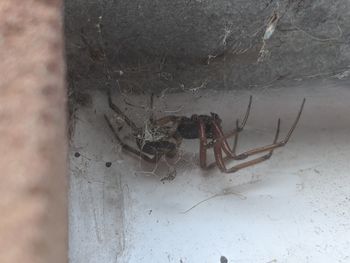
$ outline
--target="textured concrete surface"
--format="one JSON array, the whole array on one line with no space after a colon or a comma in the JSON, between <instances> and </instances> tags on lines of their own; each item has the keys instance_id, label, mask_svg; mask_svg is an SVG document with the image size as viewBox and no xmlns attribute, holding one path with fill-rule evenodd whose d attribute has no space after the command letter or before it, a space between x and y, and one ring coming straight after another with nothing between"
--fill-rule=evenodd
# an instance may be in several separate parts
<instances>
[{"instance_id":1,"label":"textured concrete surface","mask_svg":"<svg viewBox=\"0 0 350 263\"><path fill-rule=\"evenodd\" d=\"M151 89L191 90L204 87L213 88L242 88L261 87L287 79L318 77L326 77L343 71L348 67L350 59L349 39L350 35L350 2L346 0L325 1L300 0L232 1L228 0L212 1L207 0L125 1L90 1L72 0L65 3L68 62L72 81L77 88L83 90L89 87L102 88L106 87L106 59L111 69L109 73L118 83L123 90L128 91ZM273 35L264 35L269 26Z\"/></svg>"},{"instance_id":2,"label":"textured concrete surface","mask_svg":"<svg viewBox=\"0 0 350 263\"><path fill-rule=\"evenodd\" d=\"M73 105L72 111L76 110L71 153L70 225L70 260L74 262L218 262L222 255L234 262L319 262L323 260L347 262L349 255L347 201L349 190L348 162L349 148L345 142L349 136L348 103L349 99L348 82L342 81L349 77L350 4L349 0L268 0L264 1L242 0L155 0L151 1L67 0L65 4L65 25L70 93L70 99L84 107ZM164 161L158 167L148 166L125 155L113 140L113 136L104 122L103 115L108 111L104 88L115 88L116 100L140 125L144 120L148 96L136 96L131 93L143 91L160 91L156 115L206 113L214 109L222 115L227 129L233 128L234 120L245 106L246 97L254 93L254 113L249 121L241 146L249 148L270 141L278 116L283 118L283 133L294 118L295 111L303 96L307 97L307 103L300 124L288 146L275 152L270 161L232 176L202 173L197 166L196 143L184 143L184 158L175 163L177 174L173 181L166 181L173 166ZM329 78L331 83L313 79ZM171 94L181 90L186 94ZM107 167L105 162L111 162L113 166ZM239 88L244 90L222 90Z\"/></svg>"},{"instance_id":3,"label":"textured concrete surface","mask_svg":"<svg viewBox=\"0 0 350 263\"><path fill-rule=\"evenodd\" d=\"M60 263L67 262L67 245L66 158L66 93L64 79L63 46L62 33L61 1L44 0L40 1L2 0L0 4L0 147L1 154L0 168L0 263L32 262L41 263Z\"/></svg>"}]
</instances>

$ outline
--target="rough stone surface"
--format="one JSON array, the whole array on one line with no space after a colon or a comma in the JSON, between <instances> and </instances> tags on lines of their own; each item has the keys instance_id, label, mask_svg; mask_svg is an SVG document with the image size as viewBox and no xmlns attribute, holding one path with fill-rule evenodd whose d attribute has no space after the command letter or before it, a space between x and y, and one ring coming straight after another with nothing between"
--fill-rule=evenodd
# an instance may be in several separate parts
<instances>
[{"instance_id":1,"label":"rough stone surface","mask_svg":"<svg viewBox=\"0 0 350 263\"><path fill-rule=\"evenodd\" d=\"M67 256L66 161L66 97L65 93L62 30L61 1L40 0L1 0L0 5L0 147L1 152L0 165L1 169L0 178L0 263L35 262L67 263Z\"/></svg>"},{"instance_id":2,"label":"rough stone surface","mask_svg":"<svg viewBox=\"0 0 350 263\"><path fill-rule=\"evenodd\" d=\"M203 0L107 1L93 1L71 0L65 4L68 63L72 81L79 88L94 87L105 88L106 68L107 59L111 78L118 80L123 90L158 89L191 90L199 87L224 88L263 86L284 79L307 78L315 76L328 76L344 70L348 67L350 59L349 39L350 35L350 2L346 0L327 1L297 0L234 1L226 0L215 1ZM262 44L265 31L274 13L279 18L272 36Z\"/></svg>"}]
</instances>

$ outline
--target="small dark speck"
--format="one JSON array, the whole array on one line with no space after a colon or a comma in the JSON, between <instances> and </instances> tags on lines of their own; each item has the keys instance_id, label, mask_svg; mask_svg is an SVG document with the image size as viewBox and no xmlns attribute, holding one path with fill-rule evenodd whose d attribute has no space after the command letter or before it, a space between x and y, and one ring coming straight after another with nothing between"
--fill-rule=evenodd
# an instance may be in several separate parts
<instances>
[{"instance_id":1,"label":"small dark speck","mask_svg":"<svg viewBox=\"0 0 350 263\"><path fill-rule=\"evenodd\" d=\"M81 156L82 155L78 152L75 152L74 156L77 158Z\"/></svg>"},{"instance_id":2,"label":"small dark speck","mask_svg":"<svg viewBox=\"0 0 350 263\"><path fill-rule=\"evenodd\" d=\"M110 162L106 162L105 165L107 167L111 167L112 163Z\"/></svg>"},{"instance_id":3,"label":"small dark speck","mask_svg":"<svg viewBox=\"0 0 350 263\"><path fill-rule=\"evenodd\" d=\"M228 261L226 257L225 256L221 256L220 261L220 263L228 263Z\"/></svg>"}]
</instances>

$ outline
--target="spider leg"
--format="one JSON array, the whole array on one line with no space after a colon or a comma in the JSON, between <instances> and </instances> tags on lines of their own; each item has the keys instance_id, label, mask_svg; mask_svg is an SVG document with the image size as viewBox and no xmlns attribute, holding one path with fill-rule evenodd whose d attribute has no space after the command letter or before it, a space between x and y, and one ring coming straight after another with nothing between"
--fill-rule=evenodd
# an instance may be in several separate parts
<instances>
[{"instance_id":1,"label":"spider leg","mask_svg":"<svg viewBox=\"0 0 350 263\"><path fill-rule=\"evenodd\" d=\"M202 169L209 169L213 168L216 164L216 162L210 163L212 164L207 165L206 160L207 154L207 150L213 147L215 147L216 142L214 139L213 141L209 143L207 142L207 138L205 130L205 125L202 120L199 123L199 128L200 150L200 165ZM227 135L223 135L223 133L219 125L214 125L214 133L216 133L216 137L219 137L221 140L223 149L227 156L225 159L232 159L233 155L229 153L226 149L229 149L228 142L227 144L226 138L228 138L236 134L235 138L237 138L237 134L238 134L237 130L233 131ZM213 124L217 124L214 121ZM218 136L218 132L220 135L222 136ZM238 119L237 121L237 126L238 124Z\"/></svg>"},{"instance_id":2,"label":"spider leg","mask_svg":"<svg viewBox=\"0 0 350 263\"><path fill-rule=\"evenodd\" d=\"M239 122L237 119L236 124L236 129L225 135L224 134L219 124L215 121L212 122L214 133L216 139L214 140L220 140L222 145L222 148L226 155L232 157L230 158L234 158L236 157L236 153L235 152L238 140L238 135L240 131L239 128ZM231 150L229 145L227 141L228 137L229 138L233 136L235 136L234 143L232 150ZM211 144L210 147L213 147L215 143L213 144Z\"/></svg>"},{"instance_id":3,"label":"spider leg","mask_svg":"<svg viewBox=\"0 0 350 263\"><path fill-rule=\"evenodd\" d=\"M199 121L199 130L200 148L199 152L200 158L200 167L203 169L208 170L216 166L217 162L215 161L207 165L207 150L215 146L217 142L214 141L210 143L207 143L207 138L205 130L205 124L202 122L204 121ZM224 158L227 159L232 159L232 157L230 155L228 158L228 156ZM222 137L221 139L224 140L226 139ZM233 133L231 136L234 135Z\"/></svg>"},{"instance_id":4,"label":"spider leg","mask_svg":"<svg viewBox=\"0 0 350 263\"><path fill-rule=\"evenodd\" d=\"M199 131L200 147L199 151L200 159L200 167L204 169L207 169L206 159L207 155L207 149L211 147L207 145L207 139L205 129L205 124L200 119L199 124Z\"/></svg>"},{"instance_id":5,"label":"spider leg","mask_svg":"<svg viewBox=\"0 0 350 263\"><path fill-rule=\"evenodd\" d=\"M152 124L154 121L154 93L151 93L150 100L150 115L149 119Z\"/></svg>"},{"instance_id":6,"label":"spider leg","mask_svg":"<svg viewBox=\"0 0 350 263\"><path fill-rule=\"evenodd\" d=\"M233 147L232 146L232 151L235 155L236 154L236 150L238 142L238 140L239 132L237 132L235 135ZM239 131L240 127L239 129L239 122L237 119L236 124L236 130ZM243 130L243 127L240 129Z\"/></svg>"},{"instance_id":7,"label":"spider leg","mask_svg":"<svg viewBox=\"0 0 350 263\"><path fill-rule=\"evenodd\" d=\"M238 124L238 119L236 123L237 131L239 131L243 130L244 127L248 119L250 113L252 102L252 96L250 96L248 105L245 116L241 124Z\"/></svg>"},{"instance_id":8,"label":"spider leg","mask_svg":"<svg viewBox=\"0 0 350 263\"><path fill-rule=\"evenodd\" d=\"M205 125L202 121L199 124L200 128L199 131L200 137L199 135L200 141L200 165L202 169L208 170L212 168L217 165L221 171L225 172L227 170L225 166L224 162L231 159L237 159L231 154L227 154L227 149L229 149L226 139L227 135L219 138L216 142L212 144L208 144L206 135L205 130ZM214 147L215 161L207 165L206 161L207 154L207 150L212 147ZM277 141L278 137L280 124L280 119L278 122L278 126L275 138L274 143ZM267 159L272 155L273 150L271 150L269 154L263 157ZM235 146L236 144L237 136L238 132L235 132ZM223 131L216 125L217 131ZM226 155L223 159L222 152L223 150ZM238 120L235 124L238 125Z\"/></svg>"},{"instance_id":9,"label":"spider leg","mask_svg":"<svg viewBox=\"0 0 350 263\"><path fill-rule=\"evenodd\" d=\"M243 153L238 155L234 158L226 157L224 159L222 155L223 145L221 137L214 146L214 153L216 162L219 168L222 172L229 173L233 173L239 170L259 163L269 159L273 153L274 149L284 146L289 140L293 132L294 131L299 120L305 103L305 99L304 99L301 106L297 116L292 126L286 136L283 140L278 142L278 138L280 127L280 119L278 120L278 124L276 133L274 141L272 144L254 149ZM225 164L225 160L233 159L240 160L244 159L252 155L264 152L269 150L269 153L267 154L249 161L238 164L229 169L226 168Z\"/></svg>"},{"instance_id":10,"label":"spider leg","mask_svg":"<svg viewBox=\"0 0 350 263\"><path fill-rule=\"evenodd\" d=\"M242 122L240 124L238 118L236 121L236 130L225 136L223 137L228 138L233 136L233 135L235 136L234 140L234 144L231 151L229 149L230 149L228 144L226 140L225 141L225 148L227 148L228 150L224 152L228 155L230 155L230 153L235 153L238 141L239 132L241 132L244 128L250 114L252 103L252 96L250 96L248 106L244 117ZM222 135L223 134L221 128L218 129L221 131Z\"/></svg>"},{"instance_id":11,"label":"spider leg","mask_svg":"<svg viewBox=\"0 0 350 263\"><path fill-rule=\"evenodd\" d=\"M284 139L278 142L275 142L272 144L254 149L247 151L236 156L239 160L247 158L249 156L253 155L267 151L269 151L273 149L285 146L289 140L292 134L296 127L302 113L305 102L305 98L304 98L297 116L292 126Z\"/></svg>"},{"instance_id":12,"label":"spider leg","mask_svg":"<svg viewBox=\"0 0 350 263\"><path fill-rule=\"evenodd\" d=\"M126 150L136 155L141 157L143 159L148 162L155 163L159 160L161 156L155 155L152 158L140 151L131 146L130 146L122 141L122 140L119 136L108 117L105 114L104 117L108 125L112 131L115 137L118 142L122 147L122 149Z\"/></svg>"},{"instance_id":13,"label":"spider leg","mask_svg":"<svg viewBox=\"0 0 350 263\"><path fill-rule=\"evenodd\" d=\"M284 139L278 142L268 145L250 150L243 153L237 155L234 151L229 149L228 144L226 140L222 135L223 133L221 129L217 123L213 121L214 131L215 133L219 141L220 139L221 141L221 147L228 157L236 160L240 160L245 159L250 156L256 154L257 154L277 148L282 147L288 142L293 132L294 131L299 120L305 103L305 99L303 99L303 101L297 116L292 126ZM236 135L234 147L234 150L237 144L238 136L238 135Z\"/></svg>"},{"instance_id":14,"label":"spider leg","mask_svg":"<svg viewBox=\"0 0 350 263\"><path fill-rule=\"evenodd\" d=\"M134 122L133 122L127 117L125 113L120 110L116 105L116 104L113 103L111 95L111 91L109 89L107 92L108 97L108 101L109 107L119 115L120 115L127 125L135 131L138 131L139 129Z\"/></svg>"},{"instance_id":15,"label":"spider leg","mask_svg":"<svg viewBox=\"0 0 350 263\"><path fill-rule=\"evenodd\" d=\"M218 132L217 136L225 139L223 141L224 146L223 149L226 154L227 155L232 157L236 155L235 153L238 141L239 132L241 132L245 126L249 116L251 110L252 100L252 96L250 96L248 106L244 117L242 122L240 124L238 118L236 121L236 129L232 131L225 135L224 134L219 124L215 122L212 124L216 127L213 128ZM234 144L231 151L228 143L226 139L231 138L229 137L235 136L234 140Z\"/></svg>"},{"instance_id":16,"label":"spider leg","mask_svg":"<svg viewBox=\"0 0 350 263\"><path fill-rule=\"evenodd\" d=\"M262 156L239 164L232 167L228 169L225 164L225 161L233 159L228 156L224 158L223 159L222 152L222 144L219 142L217 142L214 147L214 152L216 163L220 170L225 173L232 173L236 172L241 169L260 163L269 159L272 155L275 148L270 149L269 153L266 154ZM279 136L280 128L280 118L278 121L275 137L273 143L275 145L277 141Z\"/></svg>"},{"instance_id":17,"label":"spider leg","mask_svg":"<svg viewBox=\"0 0 350 263\"><path fill-rule=\"evenodd\" d=\"M222 172L228 173L232 173L237 171L243 168L251 166L267 160L272 156L274 149L284 146L289 140L299 121L305 102L305 98L304 98L296 118L292 126L284 139L278 142L278 138L280 130L280 120L279 118L276 133L273 143L269 145L250 150L240 154L236 155L235 150L237 144L238 138L239 124L236 120L236 133L232 132L225 136L222 131L219 125L215 121L213 122L214 132L217 139L211 147L214 147L214 154L216 162L206 165L206 150L209 148L206 142L204 124L200 125L200 130L201 148L200 146L201 167L205 169L209 169L217 165ZM241 163L229 169L227 169L225 165L225 161L232 160L241 160L253 155L257 154L268 151L270 152L262 156L246 162ZM227 135L235 135L235 140L233 150L229 149L226 138L229 136ZM225 152L226 156L227 157L223 157L222 152Z\"/></svg>"}]
</instances>

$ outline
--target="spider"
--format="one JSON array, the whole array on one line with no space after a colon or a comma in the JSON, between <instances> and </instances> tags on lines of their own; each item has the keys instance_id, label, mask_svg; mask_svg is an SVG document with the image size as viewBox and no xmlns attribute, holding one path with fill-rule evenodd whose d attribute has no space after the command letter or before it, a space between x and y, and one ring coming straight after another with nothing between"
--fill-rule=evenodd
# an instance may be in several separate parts
<instances>
[{"instance_id":1,"label":"spider","mask_svg":"<svg viewBox=\"0 0 350 263\"><path fill-rule=\"evenodd\" d=\"M189 117L170 115L155 120L152 115L143 127L139 127L132 121L113 103L110 92L108 92L108 103L110 108L117 113L132 130L138 149L125 143L120 137L118 133L106 115L104 116L116 139L124 150L140 157L148 162L156 163L164 156L168 158L173 158L177 154L183 139L199 139L199 150L200 168L207 170L216 166L224 173L233 173L239 170L262 162L267 160L272 156L274 149L285 146L289 140L300 118L305 102L304 98L296 118L293 124L284 139L278 141L281 121L278 119L275 136L272 144L252 149L242 153L236 154L236 148L239 134L244 128L250 113L252 102L252 96L250 96L248 106L242 121L237 120L235 129L225 135L221 125L222 121L217 113L210 113L210 115L193 115ZM227 162L233 160L243 160L251 156L266 152L265 155L240 163L231 167L227 167ZM215 161L209 164L207 162L207 151L212 148L214 152ZM234 137L233 147L229 147L228 138ZM151 96L151 109L153 109L153 96Z\"/></svg>"}]
</instances>

